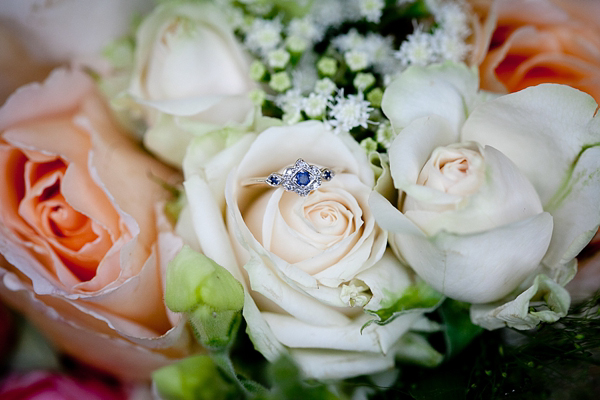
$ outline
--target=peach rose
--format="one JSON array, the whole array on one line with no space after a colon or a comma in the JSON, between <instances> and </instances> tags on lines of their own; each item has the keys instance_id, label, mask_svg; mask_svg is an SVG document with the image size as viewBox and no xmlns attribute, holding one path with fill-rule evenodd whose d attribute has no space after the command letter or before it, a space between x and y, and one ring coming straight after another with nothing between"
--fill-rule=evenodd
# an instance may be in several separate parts
<instances>
[{"instance_id":1,"label":"peach rose","mask_svg":"<svg viewBox=\"0 0 600 400\"><path fill-rule=\"evenodd\" d=\"M157 204L166 199L166 193L152 177L167 181L174 177L172 171L148 156L128 140L111 119L104 104L94 90L93 82L83 73L56 69L43 84L33 84L23 87L10 97L0 111L0 250L5 260L0 263L0 296L9 304L21 311L64 351L90 364L125 378L146 379L153 370L187 354L188 338L182 322L168 312L163 302L163 277L167 262L182 243L171 232Z\"/></svg>"},{"instance_id":2,"label":"peach rose","mask_svg":"<svg viewBox=\"0 0 600 400\"><path fill-rule=\"evenodd\" d=\"M600 102L600 2L591 0L470 0L475 12L481 16L482 23L476 26L475 32L479 34L476 42L473 62L480 65L481 85L483 89L499 92L515 92L527 87L543 83L559 83L571 86L591 94L596 100Z\"/></svg>"}]
</instances>

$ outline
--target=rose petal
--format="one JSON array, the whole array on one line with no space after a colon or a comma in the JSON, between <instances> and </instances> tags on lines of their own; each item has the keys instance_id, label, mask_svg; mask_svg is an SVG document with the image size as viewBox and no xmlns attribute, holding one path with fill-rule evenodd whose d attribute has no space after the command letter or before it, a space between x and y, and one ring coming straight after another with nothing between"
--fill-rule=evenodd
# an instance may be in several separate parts
<instances>
[{"instance_id":1,"label":"rose petal","mask_svg":"<svg viewBox=\"0 0 600 400\"><path fill-rule=\"evenodd\" d=\"M477 91L479 84L477 74L465 66L458 67L454 64L443 64L426 69L420 68L409 68L387 87L382 102L382 110L391 122L394 130L398 132L416 119L427 116L437 116L445 119L451 130L457 134L473 106L477 101ZM424 86L423 82L428 82Z\"/></svg>"},{"instance_id":2,"label":"rose petal","mask_svg":"<svg viewBox=\"0 0 600 400\"><path fill-rule=\"evenodd\" d=\"M426 237L412 222L378 194L373 194L370 203L377 220L383 228L395 234L390 236L390 242L392 246L424 280L437 290L452 298L472 303L484 303L500 299L508 294L524 281L538 266L548 247L552 233L552 217L547 213L542 213L528 219L479 233L466 235L451 234L443 231L430 238Z\"/></svg>"},{"instance_id":3,"label":"rose petal","mask_svg":"<svg viewBox=\"0 0 600 400\"><path fill-rule=\"evenodd\" d=\"M177 357L182 357L182 353L168 355L150 351L144 347L107 333L94 324L90 324L84 318L76 317L72 314L73 319L68 319L65 314L54 307L68 307L68 303L59 298L47 298L54 302L54 306L49 306L33 295L32 291L21 284L15 276L0 270L2 282L0 286L0 294L3 299L27 315L30 320L54 342L59 344L62 350L110 373L118 375L130 380L142 380L147 378L153 370L172 362ZM182 334L182 330L174 330L178 336ZM173 337L169 341L177 338Z\"/></svg>"},{"instance_id":4,"label":"rose petal","mask_svg":"<svg viewBox=\"0 0 600 400\"><path fill-rule=\"evenodd\" d=\"M573 163L583 147L598 142L593 133L600 128L600 119L595 118L597 105L591 96L566 86L547 84L528 89L492 100L476 108L469 117L463 128L462 139L475 141L495 148L511 159L530 180L539 194L543 204L546 204L561 186Z\"/></svg>"}]
</instances>

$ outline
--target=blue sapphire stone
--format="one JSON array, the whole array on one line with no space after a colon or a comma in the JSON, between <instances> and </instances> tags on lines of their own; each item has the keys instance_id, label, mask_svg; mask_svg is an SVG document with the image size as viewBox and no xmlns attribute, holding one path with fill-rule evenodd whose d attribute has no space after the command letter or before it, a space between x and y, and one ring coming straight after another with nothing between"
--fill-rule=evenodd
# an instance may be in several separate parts
<instances>
[{"instance_id":1,"label":"blue sapphire stone","mask_svg":"<svg viewBox=\"0 0 600 400\"><path fill-rule=\"evenodd\" d=\"M330 181L333 177L333 172L330 170L327 169L322 172L322 176L325 181Z\"/></svg>"},{"instance_id":2,"label":"blue sapphire stone","mask_svg":"<svg viewBox=\"0 0 600 400\"><path fill-rule=\"evenodd\" d=\"M266 181L269 185L273 186L277 186L281 184L282 180L281 177L278 176L273 174L268 177Z\"/></svg>"},{"instance_id":3,"label":"blue sapphire stone","mask_svg":"<svg viewBox=\"0 0 600 400\"><path fill-rule=\"evenodd\" d=\"M297 185L302 186L307 186L310 182L310 175L308 171L299 171L295 176L295 180Z\"/></svg>"}]
</instances>

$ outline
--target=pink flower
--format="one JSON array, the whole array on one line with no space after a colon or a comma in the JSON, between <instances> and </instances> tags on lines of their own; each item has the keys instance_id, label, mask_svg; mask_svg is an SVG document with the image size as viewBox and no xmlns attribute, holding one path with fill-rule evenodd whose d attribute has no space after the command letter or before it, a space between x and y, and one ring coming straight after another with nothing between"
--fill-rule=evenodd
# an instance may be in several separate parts
<instances>
[{"instance_id":1,"label":"pink flower","mask_svg":"<svg viewBox=\"0 0 600 400\"><path fill-rule=\"evenodd\" d=\"M25 374L14 374L10 375L0 383L0 398L7 400L126 400L126 394L124 390L117 386L112 386L99 380L89 379L78 379L60 374L43 371L36 371Z\"/></svg>"}]
</instances>

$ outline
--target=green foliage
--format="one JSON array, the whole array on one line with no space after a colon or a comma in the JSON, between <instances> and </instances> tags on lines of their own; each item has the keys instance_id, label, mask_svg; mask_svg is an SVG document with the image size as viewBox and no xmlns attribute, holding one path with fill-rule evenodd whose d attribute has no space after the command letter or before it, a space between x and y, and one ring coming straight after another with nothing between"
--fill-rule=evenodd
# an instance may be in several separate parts
<instances>
[{"instance_id":1,"label":"green foliage","mask_svg":"<svg viewBox=\"0 0 600 400\"><path fill-rule=\"evenodd\" d=\"M450 299L447 299L438 310L443 322L443 329L446 347L446 358L450 358L458 354L468 345L472 342L472 340L483 332L483 328L477 326L472 323L469 313L469 304Z\"/></svg>"},{"instance_id":2,"label":"green foliage","mask_svg":"<svg viewBox=\"0 0 600 400\"><path fill-rule=\"evenodd\" d=\"M224 400L237 398L237 394L235 388L224 378L211 358L205 355L199 355L190 357L178 362L162 368L153 373L153 380L156 387L162 398L166 400Z\"/></svg>"},{"instance_id":3,"label":"green foliage","mask_svg":"<svg viewBox=\"0 0 600 400\"><path fill-rule=\"evenodd\" d=\"M482 332L462 352L456 353L437 369L413 367L403 369L400 378L390 387L374 396L373 400L392 399L412 399L423 400L446 399L461 399L494 400L498 399L541 400L550 399L595 400L600 390L600 331L600 293L586 303L573 307L568 315L558 323L540 325L537 329L526 331L507 329ZM460 311L461 303L444 305L438 310L442 313ZM450 330L460 329L458 324Z\"/></svg>"},{"instance_id":4,"label":"green foliage","mask_svg":"<svg viewBox=\"0 0 600 400\"><path fill-rule=\"evenodd\" d=\"M295 399L328 400L335 400L339 398L328 390L324 384L315 382L310 383L302 380L298 367L288 358L283 357L268 366L267 373L271 388L269 392L263 396L256 397L257 399L264 400Z\"/></svg>"},{"instance_id":5,"label":"green foliage","mask_svg":"<svg viewBox=\"0 0 600 400\"><path fill-rule=\"evenodd\" d=\"M366 312L379 318L373 321L380 325L384 325L390 322L398 316L408 312L430 312L436 309L444 300L444 296L423 281L417 283L409 287L401 294L396 299L391 293L388 300L382 303L383 307L378 310L365 310Z\"/></svg>"}]
</instances>

